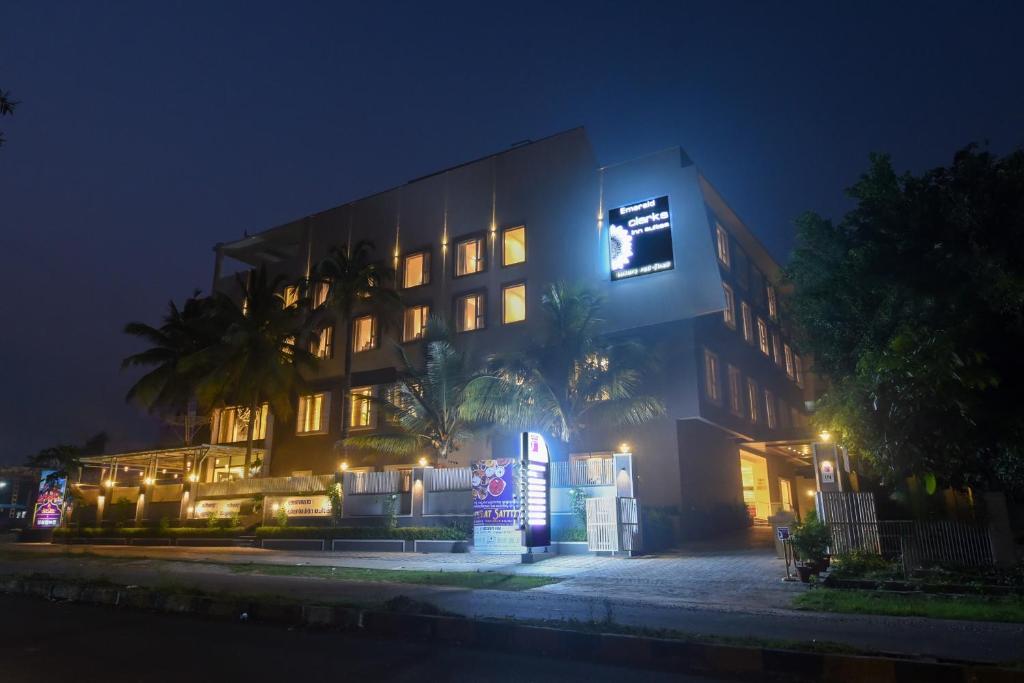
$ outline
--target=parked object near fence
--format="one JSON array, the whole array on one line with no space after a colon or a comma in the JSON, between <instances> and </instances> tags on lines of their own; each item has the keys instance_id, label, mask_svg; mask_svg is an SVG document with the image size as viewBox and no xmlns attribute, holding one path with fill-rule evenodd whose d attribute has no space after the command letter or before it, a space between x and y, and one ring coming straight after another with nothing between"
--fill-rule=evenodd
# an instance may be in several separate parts
<instances>
[{"instance_id":1,"label":"parked object near fence","mask_svg":"<svg viewBox=\"0 0 1024 683\"><path fill-rule=\"evenodd\" d=\"M586 500L587 522L587 541L589 550L595 552L624 552L639 553L642 545L641 539L639 507L636 498L623 498L590 498Z\"/></svg>"}]
</instances>

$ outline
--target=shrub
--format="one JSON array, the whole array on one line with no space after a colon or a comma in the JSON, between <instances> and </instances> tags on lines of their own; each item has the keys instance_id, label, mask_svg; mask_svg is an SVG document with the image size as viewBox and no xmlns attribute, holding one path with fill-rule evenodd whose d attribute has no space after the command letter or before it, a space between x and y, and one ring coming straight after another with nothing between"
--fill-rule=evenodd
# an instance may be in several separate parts
<instances>
[{"instance_id":1,"label":"shrub","mask_svg":"<svg viewBox=\"0 0 1024 683\"><path fill-rule=\"evenodd\" d=\"M59 528L54 530L54 539L80 538L230 538L240 536L246 531L240 527L233 528L169 527L165 529L146 527L123 527L115 529L92 527L84 527L79 529Z\"/></svg>"},{"instance_id":2,"label":"shrub","mask_svg":"<svg viewBox=\"0 0 1024 683\"><path fill-rule=\"evenodd\" d=\"M467 540L469 536L465 530L454 526L438 527L401 527L397 528L381 527L296 527L262 526L256 528L255 533L258 538L306 538L330 540L335 539L380 539L413 540Z\"/></svg>"},{"instance_id":3,"label":"shrub","mask_svg":"<svg viewBox=\"0 0 1024 683\"><path fill-rule=\"evenodd\" d=\"M676 544L676 526L679 516L678 508L671 506L658 507L654 506L643 506L641 520L644 549L648 551L664 550Z\"/></svg>"},{"instance_id":4,"label":"shrub","mask_svg":"<svg viewBox=\"0 0 1024 683\"><path fill-rule=\"evenodd\" d=\"M828 526L819 520L815 511L811 510L806 514L803 522L795 525L792 536L792 544L799 560L807 562L819 562L827 556L830 539Z\"/></svg>"},{"instance_id":5,"label":"shrub","mask_svg":"<svg viewBox=\"0 0 1024 683\"><path fill-rule=\"evenodd\" d=\"M860 578L883 574L888 576L895 574L895 564L887 560L877 553L872 553L862 550L854 550L833 557L831 566L832 574L839 578Z\"/></svg>"},{"instance_id":6,"label":"shrub","mask_svg":"<svg viewBox=\"0 0 1024 683\"><path fill-rule=\"evenodd\" d=\"M574 526L566 528L562 528L557 531L553 540L557 542L584 542L588 540L586 527Z\"/></svg>"}]
</instances>

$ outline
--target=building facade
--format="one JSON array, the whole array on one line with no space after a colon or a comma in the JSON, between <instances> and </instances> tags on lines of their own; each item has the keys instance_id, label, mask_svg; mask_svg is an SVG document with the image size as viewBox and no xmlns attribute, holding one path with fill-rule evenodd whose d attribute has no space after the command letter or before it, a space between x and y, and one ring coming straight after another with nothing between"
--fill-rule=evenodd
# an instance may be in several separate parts
<instances>
[{"instance_id":1,"label":"building facade","mask_svg":"<svg viewBox=\"0 0 1024 683\"><path fill-rule=\"evenodd\" d=\"M537 333L541 320L540 297L546 286L558 280L582 284L603 296L604 333L640 339L659 355L661 368L647 389L665 402L666 416L642 427L591 431L562 458L599 472L618 449L632 451L642 503L685 510L744 505L755 520L795 506L806 491L807 402L814 397L814 381L783 317L778 265L681 149L673 148L614 166L599 166L583 129L575 129L466 164L216 247L215 288L240 297L236 272L261 265L293 282L308 280L331 248L371 239L381 260L394 268L404 309L392 317L357 311L351 334L319 306L326 290L317 282L310 288L317 332L309 348L322 358L308 395L300 397L291 420L275 420L262 411L253 424L264 455L262 475L274 477L319 475L338 471L343 456L350 470L412 467L368 452L338 454L343 420L355 435L379 427L373 404L365 398L386 390L395 375L395 344L414 344L429 314L439 314L454 322L458 343L477 356L523 348ZM211 435L214 444L239 444L246 439L250 421L244 410L226 407L212 416ZM515 440L471 443L439 466L464 466L476 457L501 457ZM198 475L208 482L244 475L240 457L208 462ZM344 416L340 397L346 344L353 344L352 395Z\"/></svg>"}]
</instances>

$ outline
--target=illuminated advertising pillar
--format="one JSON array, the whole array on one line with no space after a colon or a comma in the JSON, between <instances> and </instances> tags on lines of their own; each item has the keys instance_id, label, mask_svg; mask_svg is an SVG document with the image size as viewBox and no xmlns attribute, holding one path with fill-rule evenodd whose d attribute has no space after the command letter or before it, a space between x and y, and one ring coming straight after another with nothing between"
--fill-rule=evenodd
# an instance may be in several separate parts
<instances>
[{"instance_id":1,"label":"illuminated advertising pillar","mask_svg":"<svg viewBox=\"0 0 1024 683\"><path fill-rule=\"evenodd\" d=\"M542 435L525 431L522 435L521 458L520 497L523 508L523 545L528 548L549 546L551 541L550 532L550 461L547 447Z\"/></svg>"}]
</instances>

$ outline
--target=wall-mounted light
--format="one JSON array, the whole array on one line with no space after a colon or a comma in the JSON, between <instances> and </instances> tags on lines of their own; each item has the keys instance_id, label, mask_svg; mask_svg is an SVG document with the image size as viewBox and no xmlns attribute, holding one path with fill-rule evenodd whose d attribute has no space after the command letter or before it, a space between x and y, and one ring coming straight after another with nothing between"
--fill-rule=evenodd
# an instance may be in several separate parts
<instances>
[{"instance_id":1,"label":"wall-mounted light","mask_svg":"<svg viewBox=\"0 0 1024 683\"><path fill-rule=\"evenodd\" d=\"M152 485L154 482L153 478L151 478L147 477L146 479L145 477L144 483L148 486Z\"/></svg>"},{"instance_id":2,"label":"wall-mounted light","mask_svg":"<svg viewBox=\"0 0 1024 683\"><path fill-rule=\"evenodd\" d=\"M7 486L7 482L5 481L0 481L0 488L4 488Z\"/></svg>"},{"instance_id":3,"label":"wall-mounted light","mask_svg":"<svg viewBox=\"0 0 1024 683\"><path fill-rule=\"evenodd\" d=\"M820 442L828 443L831 439L831 435L829 431L823 430L818 434Z\"/></svg>"},{"instance_id":4,"label":"wall-mounted light","mask_svg":"<svg viewBox=\"0 0 1024 683\"><path fill-rule=\"evenodd\" d=\"M275 503L272 504L272 510L276 512L277 511L280 509L280 504L275 502Z\"/></svg>"},{"instance_id":5,"label":"wall-mounted light","mask_svg":"<svg viewBox=\"0 0 1024 683\"><path fill-rule=\"evenodd\" d=\"M349 466L347 462L348 461L344 461L340 463L339 467L340 471L344 471L343 472L347 470Z\"/></svg>"},{"instance_id":6,"label":"wall-mounted light","mask_svg":"<svg viewBox=\"0 0 1024 683\"><path fill-rule=\"evenodd\" d=\"M809 489L806 491L806 495L809 497L814 497L815 493L815 491L811 489Z\"/></svg>"},{"instance_id":7,"label":"wall-mounted light","mask_svg":"<svg viewBox=\"0 0 1024 683\"><path fill-rule=\"evenodd\" d=\"M104 484L107 488L112 488L114 484L113 480L108 479Z\"/></svg>"},{"instance_id":8,"label":"wall-mounted light","mask_svg":"<svg viewBox=\"0 0 1024 683\"><path fill-rule=\"evenodd\" d=\"M418 462L421 467L426 467L428 462L426 457L420 457Z\"/></svg>"},{"instance_id":9,"label":"wall-mounted light","mask_svg":"<svg viewBox=\"0 0 1024 683\"><path fill-rule=\"evenodd\" d=\"M619 446L619 452L622 453L628 453L630 450L630 445L626 442L622 442Z\"/></svg>"}]
</instances>

